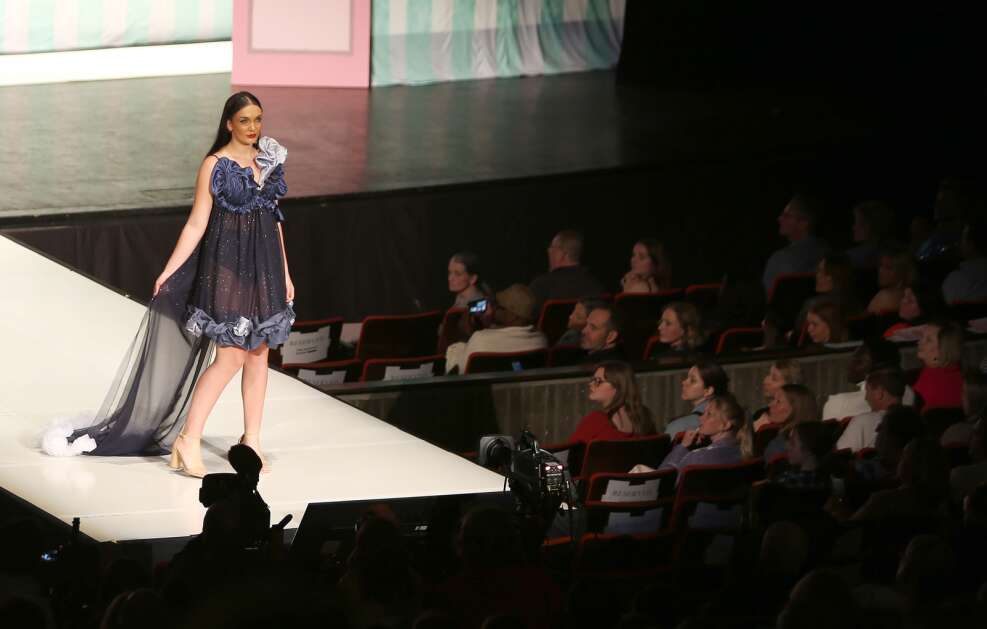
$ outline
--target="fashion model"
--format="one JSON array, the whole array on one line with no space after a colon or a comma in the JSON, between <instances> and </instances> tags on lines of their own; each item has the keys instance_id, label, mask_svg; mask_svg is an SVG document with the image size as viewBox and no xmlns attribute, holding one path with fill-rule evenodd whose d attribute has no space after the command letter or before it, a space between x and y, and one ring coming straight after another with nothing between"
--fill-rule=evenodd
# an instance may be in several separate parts
<instances>
[{"instance_id":1,"label":"fashion model","mask_svg":"<svg viewBox=\"0 0 987 629\"><path fill-rule=\"evenodd\" d=\"M154 284L154 295L131 349L127 353L107 398L92 424L71 434L69 441L83 440L78 449L96 455L144 455L171 452L170 467L199 478L208 473L201 459L200 440L209 413L231 379L241 370L244 428L240 443L250 446L261 456L260 431L268 378L267 351L286 342L294 316L292 305L294 294L284 247L283 218L277 201L287 193L283 165L288 151L271 138L262 136L263 112L259 99L247 92L237 92L226 101L215 139L198 172L192 209L171 256Z\"/></svg>"}]
</instances>

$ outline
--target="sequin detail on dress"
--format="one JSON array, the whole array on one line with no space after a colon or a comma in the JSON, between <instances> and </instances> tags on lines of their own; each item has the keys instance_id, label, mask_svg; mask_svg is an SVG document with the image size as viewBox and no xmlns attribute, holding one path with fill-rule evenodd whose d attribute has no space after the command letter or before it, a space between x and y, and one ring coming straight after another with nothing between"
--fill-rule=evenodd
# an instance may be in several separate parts
<instances>
[{"instance_id":1,"label":"sequin detail on dress","mask_svg":"<svg viewBox=\"0 0 987 629\"><path fill-rule=\"evenodd\" d=\"M255 180L253 170L225 157L220 157L214 167L210 181L214 204L206 232L202 240L195 290L186 313L186 330L195 336L205 335L222 347L236 347L249 350L258 348L263 342L274 349L285 342L295 317L291 304L287 302L283 260L277 223L284 220L277 201L287 192L283 164L288 152L272 138L263 137L258 144L260 151L256 159L261 168L261 184Z\"/></svg>"}]
</instances>

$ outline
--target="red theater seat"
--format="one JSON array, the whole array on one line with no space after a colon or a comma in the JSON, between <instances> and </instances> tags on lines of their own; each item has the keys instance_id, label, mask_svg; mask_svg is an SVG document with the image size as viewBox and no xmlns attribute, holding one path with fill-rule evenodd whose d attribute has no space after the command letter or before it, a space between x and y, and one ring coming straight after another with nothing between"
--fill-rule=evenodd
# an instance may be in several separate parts
<instances>
[{"instance_id":1,"label":"red theater seat","mask_svg":"<svg viewBox=\"0 0 987 629\"><path fill-rule=\"evenodd\" d=\"M548 352L545 348L521 352L479 352L470 354L464 372L466 374L484 373L510 371L520 371L537 368L546 367L548 360Z\"/></svg>"},{"instance_id":2,"label":"red theater seat","mask_svg":"<svg viewBox=\"0 0 987 629\"><path fill-rule=\"evenodd\" d=\"M386 315L368 316L363 321L355 355L356 359L415 357L435 354L436 336L444 313L438 310L412 315Z\"/></svg>"}]
</instances>

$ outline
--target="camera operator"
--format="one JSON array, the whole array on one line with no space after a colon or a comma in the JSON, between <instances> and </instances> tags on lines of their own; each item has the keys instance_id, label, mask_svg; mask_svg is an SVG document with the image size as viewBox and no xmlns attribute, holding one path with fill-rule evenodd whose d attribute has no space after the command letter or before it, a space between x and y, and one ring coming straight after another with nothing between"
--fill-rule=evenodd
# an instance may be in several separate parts
<instances>
[{"instance_id":1,"label":"camera operator","mask_svg":"<svg viewBox=\"0 0 987 629\"><path fill-rule=\"evenodd\" d=\"M167 580L166 593L183 597L181 601L173 601L176 605L192 607L202 597L207 597L215 588L227 586L230 582L247 578L263 570L264 563L258 551L267 544L270 534L270 510L256 490L262 463L251 447L243 445L234 445L229 452L229 460L237 474L210 474L205 477L200 492L200 501L207 509L201 534L189 542L172 560ZM197 600L187 600L191 596Z\"/></svg>"},{"instance_id":2,"label":"camera operator","mask_svg":"<svg viewBox=\"0 0 987 629\"><path fill-rule=\"evenodd\" d=\"M544 334L534 328L535 299L530 289L520 284L515 284L495 294L494 300L488 300L486 309L479 313L472 313L470 317L471 334L467 343L455 343L449 346L446 352L446 373L463 372L471 354L481 352L519 352L547 348L547 341Z\"/></svg>"}]
</instances>

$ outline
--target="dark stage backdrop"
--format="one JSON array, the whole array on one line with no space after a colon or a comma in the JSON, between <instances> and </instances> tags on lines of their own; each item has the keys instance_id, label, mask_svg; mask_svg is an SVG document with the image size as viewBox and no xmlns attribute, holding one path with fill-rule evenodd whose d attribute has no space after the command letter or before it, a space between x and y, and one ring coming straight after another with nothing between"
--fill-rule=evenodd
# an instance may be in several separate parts
<instances>
[{"instance_id":1,"label":"dark stage backdrop","mask_svg":"<svg viewBox=\"0 0 987 629\"><path fill-rule=\"evenodd\" d=\"M863 155L856 165L843 158L824 160L816 154L777 161L709 163L621 170L363 195L323 200L294 199L284 203L289 262L297 290L297 313L304 319L341 315L352 321L370 314L403 313L450 306L445 277L449 256L460 249L476 251L483 262L482 276L494 289L529 280L546 269L546 246L554 233L570 226L586 233L585 263L613 290L628 267L631 247L638 237L655 236L667 243L676 286L719 280L725 272L758 274L771 251L781 245L775 220L793 188L808 187L824 191L830 209L823 220L823 231L833 245L848 246L852 202L874 196L890 197L902 213L901 227L904 234L909 213L927 213L935 193L935 173L916 165L910 172L897 165L885 170L874 168L874 160ZM69 217L64 224L11 227L3 232L142 301L149 299L152 283L172 250L186 214L134 211L113 217Z\"/></svg>"}]
</instances>

